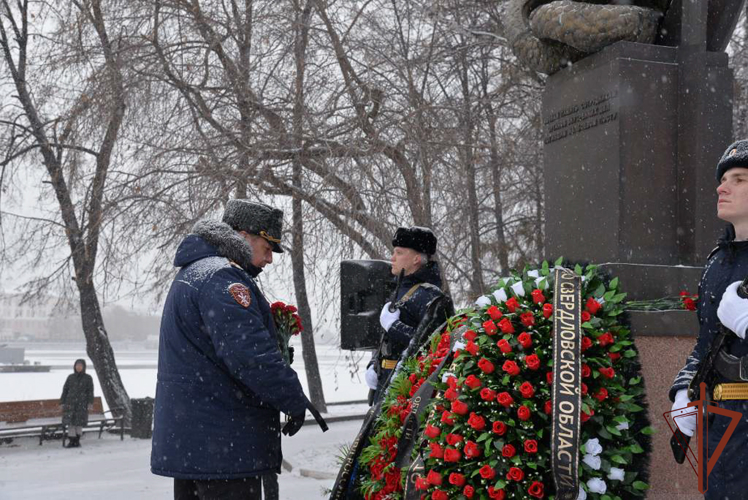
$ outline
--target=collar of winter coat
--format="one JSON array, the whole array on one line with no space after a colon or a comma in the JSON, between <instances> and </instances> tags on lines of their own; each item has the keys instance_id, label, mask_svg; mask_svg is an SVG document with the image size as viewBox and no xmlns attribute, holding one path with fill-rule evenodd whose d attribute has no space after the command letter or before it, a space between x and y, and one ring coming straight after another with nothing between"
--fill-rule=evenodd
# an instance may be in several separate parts
<instances>
[{"instance_id":1,"label":"collar of winter coat","mask_svg":"<svg viewBox=\"0 0 748 500\"><path fill-rule=\"evenodd\" d=\"M419 269L419 270L412 274L404 277L401 286L409 288L418 283L429 283L441 288L442 283L440 275L438 263L435 261L431 261L424 266Z\"/></svg>"},{"instance_id":2,"label":"collar of winter coat","mask_svg":"<svg viewBox=\"0 0 748 500\"><path fill-rule=\"evenodd\" d=\"M729 263L734 260L737 253L748 249L748 241L735 241L736 234L733 224L727 224L723 235L718 242L718 247L726 252Z\"/></svg>"},{"instance_id":3,"label":"collar of winter coat","mask_svg":"<svg viewBox=\"0 0 748 500\"><path fill-rule=\"evenodd\" d=\"M214 256L224 257L236 263L255 278L262 270L252 264L252 249L248 242L227 224L219 221L206 219L196 223L191 232L180 244L175 255L174 266L183 267L201 259Z\"/></svg>"}]
</instances>

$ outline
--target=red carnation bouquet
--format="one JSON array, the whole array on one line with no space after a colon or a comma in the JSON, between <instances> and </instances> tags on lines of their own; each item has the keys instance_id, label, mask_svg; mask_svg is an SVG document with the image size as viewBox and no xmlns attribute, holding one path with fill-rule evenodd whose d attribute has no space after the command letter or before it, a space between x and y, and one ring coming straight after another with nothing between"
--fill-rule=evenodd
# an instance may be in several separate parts
<instances>
[{"instance_id":1,"label":"red carnation bouquet","mask_svg":"<svg viewBox=\"0 0 748 500\"><path fill-rule=\"evenodd\" d=\"M271 312L274 320L278 345L280 351L286 363L290 365L289 343L292 336L300 334L303 330L301 319L297 313L297 307L279 301L271 304Z\"/></svg>"}]
</instances>

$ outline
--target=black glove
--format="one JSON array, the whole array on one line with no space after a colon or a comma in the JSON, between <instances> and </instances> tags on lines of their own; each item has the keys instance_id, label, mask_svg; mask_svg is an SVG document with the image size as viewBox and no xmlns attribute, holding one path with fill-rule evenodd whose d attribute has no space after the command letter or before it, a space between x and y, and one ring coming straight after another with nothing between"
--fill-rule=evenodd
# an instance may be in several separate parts
<instances>
[{"instance_id":1,"label":"black glove","mask_svg":"<svg viewBox=\"0 0 748 500\"><path fill-rule=\"evenodd\" d=\"M294 360L294 347L289 346L288 348L289 360L289 364L292 364Z\"/></svg>"},{"instance_id":2,"label":"black glove","mask_svg":"<svg viewBox=\"0 0 748 500\"><path fill-rule=\"evenodd\" d=\"M301 428L304 425L306 412L296 415L292 415L289 420L282 429L282 433L290 437L296 434Z\"/></svg>"}]
</instances>

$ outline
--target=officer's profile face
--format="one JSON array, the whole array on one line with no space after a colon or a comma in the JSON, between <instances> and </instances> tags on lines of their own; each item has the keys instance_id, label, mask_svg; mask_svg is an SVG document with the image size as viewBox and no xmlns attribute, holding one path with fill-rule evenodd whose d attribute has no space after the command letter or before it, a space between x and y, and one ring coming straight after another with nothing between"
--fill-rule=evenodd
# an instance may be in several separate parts
<instances>
[{"instance_id":1,"label":"officer's profile face","mask_svg":"<svg viewBox=\"0 0 748 500\"><path fill-rule=\"evenodd\" d=\"M718 196L717 215L721 219L731 223L736 226L745 226L748 222L748 168L738 167L734 167L725 172L717 189Z\"/></svg>"},{"instance_id":2,"label":"officer's profile face","mask_svg":"<svg viewBox=\"0 0 748 500\"><path fill-rule=\"evenodd\" d=\"M413 249L402 247L394 247L393 253L391 258L392 272L393 275L399 275L401 270L405 269L405 275L411 274L418 270L421 264L421 255Z\"/></svg>"},{"instance_id":3,"label":"officer's profile face","mask_svg":"<svg viewBox=\"0 0 748 500\"><path fill-rule=\"evenodd\" d=\"M272 247L270 243L262 237L241 231L240 233L250 245L252 249L252 264L259 268L264 268L267 264L271 264L273 261L273 256Z\"/></svg>"}]
</instances>

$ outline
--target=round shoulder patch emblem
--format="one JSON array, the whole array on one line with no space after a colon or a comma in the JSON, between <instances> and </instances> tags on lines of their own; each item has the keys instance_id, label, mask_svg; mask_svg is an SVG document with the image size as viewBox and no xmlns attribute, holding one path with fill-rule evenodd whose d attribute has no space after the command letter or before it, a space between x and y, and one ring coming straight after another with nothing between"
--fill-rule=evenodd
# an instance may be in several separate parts
<instances>
[{"instance_id":1,"label":"round shoulder patch emblem","mask_svg":"<svg viewBox=\"0 0 748 500\"><path fill-rule=\"evenodd\" d=\"M232 296L242 307L247 308L251 305L251 295L249 290L246 285L239 283L234 283L228 286L228 290Z\"/></svg>"}]
</instances>

